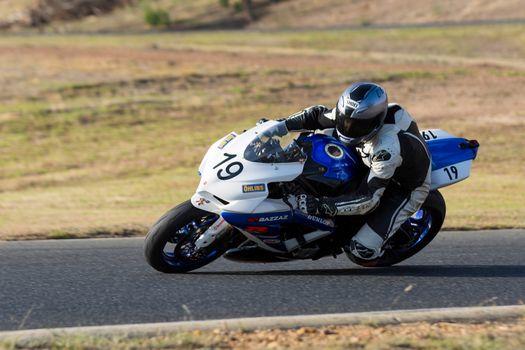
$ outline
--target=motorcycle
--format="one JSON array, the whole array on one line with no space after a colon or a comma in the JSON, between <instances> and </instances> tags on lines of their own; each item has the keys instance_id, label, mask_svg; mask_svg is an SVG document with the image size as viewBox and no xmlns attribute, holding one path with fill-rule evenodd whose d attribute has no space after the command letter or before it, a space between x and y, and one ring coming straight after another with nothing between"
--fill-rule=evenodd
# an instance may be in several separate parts
<instances>
[{"instance_id":1,"label":"motorcycle","mask_svg":"<svg viewBox=\"0 0 525 350\"><path fill-rule=\"evenodd\" d=\"M412 256L429 244L441 229L446 213L445 201L438 189L466 179L470 174L472 161L477 157L478 141L457 137L437 128L420 132L427 145L432 157L431 191L421 208L411 217L384 243L382 255L374 260L362 260L349 252L348 245L351 238L366 221L366 216L344 216L329 218L305 214L296 207L295 195L305 193L320 196L333 196L356 189L367 171L358 154L329 134L289 132L283 121L267 121L239 134L232 132L216 142L209 148L199 167L200 182L194 196L170 210L151 227L145 239L144 251L147 262L156 270L167 273L183 273L200 268L222 256L233 261L246 262L279 262L300 259L317 259L344 253L356 264L369 267L381 267L394 265Z\"/></svg>"}]
</instances>

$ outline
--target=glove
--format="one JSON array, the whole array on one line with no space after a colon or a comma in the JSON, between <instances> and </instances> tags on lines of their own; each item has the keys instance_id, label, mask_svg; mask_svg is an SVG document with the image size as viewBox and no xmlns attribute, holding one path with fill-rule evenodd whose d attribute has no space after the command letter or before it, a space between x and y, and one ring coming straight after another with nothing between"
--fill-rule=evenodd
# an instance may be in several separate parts
<instances>
[{"instance_id":1,"label":"glove","mask_svg":"<svg viewBox=\"0 0 525 350\"><path fill-rule=\"evenodd\" d=\"M303 113L306 118L317 118L329 111L329 109L323 105L314 105L316 106L311 106L303 110Z\"/></svg>"},{"instance_id":2,"label":"glove","mask_svg":"<svg viewBox=\"0 0 525 350\"><path fill-rule=\"evenodd\" d=\"M264 117L260 119L256 122L256 126L267 122L270 120Z\"/></svg>"},{"instance_id":3,"label":"glove","mask_svg":"<svg viewBox=\"0 0 525 350\"><path fill-rule=\"evenodd\" d=\"M286 118L286 125L289 130L300 130L307 129L311 126L312 122L316 123L320 116L330 111L328 108L322 105L317 105L309 107Z\"/></svg>"},{"instance_id":4,"label":"glove","mask_svg":"<svg viewBox=\"0 0 525 350\"><path fill-rule=\"evenodd\" d=\"M324 197L322 198L317 198L314 196L305 194L301 194L296 196L296 200L298 204L298 208L304 213L308 215L320 215L333 217L337 214L337 210L336 206Z\"/></svg>"}]
</instances>

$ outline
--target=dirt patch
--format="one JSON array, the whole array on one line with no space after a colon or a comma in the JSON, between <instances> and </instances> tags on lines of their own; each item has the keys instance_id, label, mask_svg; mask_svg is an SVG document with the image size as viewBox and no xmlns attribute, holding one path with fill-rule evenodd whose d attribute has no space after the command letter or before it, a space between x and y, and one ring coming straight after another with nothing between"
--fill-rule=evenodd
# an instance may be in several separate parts
<instances>
[{"instance_id":1,"label":"dirt patch","mask_svg":"<svg viewBox=\"0 0 525 350\"><path fill-rule=\"evenodd\" d=\"M521 0L465 0L461 1L445 0L429 0L425 1L413 0L380 0L372 2L365 0L333 0L325 1L300 0L280 2L268 9L264 17L250 26L258 28L272 28L278 26L284 26L294 28L303 27L316 28L346 26L348 25L367 26L374 24L411 23L418 23L494 19L525 18L525 8Z\"/></svg>"},{"instance_id":2,"label":"dirt patch","mask_svg":"<svg viewBox=\"0 0 525 350\"><path fill-rule=\"evenodd\" d=\"M97 16L109 13L115 9L132 3L132 0L23 0L18 2L14 7L12 3L10 7L0 7L0 19L0 28L7 29L14 26L31 27L38 27L49 24L54 21L77 20L89 16L97 15ZM10 2L10 0L2 2Z\"/></svg>"},{"instance_id":3,"label":"dirt patch","mask_svg":"<svg viewBox=\"0 0 525 350\"><path fill-rule=\"evenodd\" d=\"M102 15L110 12L118 7L131 4L131 1L123 0L42 0L38 0L34 6L30 8L29 12L30 22L30 26L40 26L58 20L72 20L94 15Z\"/></svg>"},{"instance_id":4,"label":"dirt patch","mask_svg":"<svg viewBox=\"0 0 525 350\"><path fill-rule=\"evenodd\" d=\"M7 349L40 349L44 348L105 349L242 349L250 350L263 349L393 349L421 350L425 349L440 350L458 349L471 350L487 349L510 350L525 348L525 320L504 322L488 322L476 324L436 323L419 323L384 326L368 325L344 326L331 326L316 328L301 328L288 330L270 329L253 331L223 330L186 332L143 338L114 337L108 338L80 336L56 336L49 340L35 341L25 340L0 342L0 347L4 346Z\"/></svg>"},{"instance_id":5,"label":"dirt patch","mask_svg":"<svg viewBox=\"0 0 525 350\"><path fill-rule=\"evenodd\" d=\"M220 347L233 349L237 348L248 349L310 349L333 348L358 349L425 349L429 348L436 349L464 348L487 348L491 345L509 349L513 349L511 345L516 347L525 346L525 322L522 320L516 323L493 323L471 324L436 323L437 324L421 323L379 327L361 326L338 326L315 328L302 328L290 330L264 330L252 332L229 332L215 331L224 339L216 345Z\"/></svg>"}]
</instances>

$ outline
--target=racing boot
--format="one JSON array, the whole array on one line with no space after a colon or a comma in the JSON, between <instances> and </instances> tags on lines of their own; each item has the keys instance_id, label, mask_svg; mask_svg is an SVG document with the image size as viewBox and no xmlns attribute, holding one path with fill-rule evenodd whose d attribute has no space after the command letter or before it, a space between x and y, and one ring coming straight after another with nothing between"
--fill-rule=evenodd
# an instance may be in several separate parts
<instances>
[{"instance_id":1,"label":"racing boot","mask_svg":"<svg viewBox=\"0 0 525 350\"><path fill-rule=\"evenodd\" d=\"M356 257L365 260L373 260L382 256L383 252L382 248L384 241L382 237L375 232L367 224L366 223L352 239L351 238L350 244L347 250Z\"/></svg>"}]
</instances>

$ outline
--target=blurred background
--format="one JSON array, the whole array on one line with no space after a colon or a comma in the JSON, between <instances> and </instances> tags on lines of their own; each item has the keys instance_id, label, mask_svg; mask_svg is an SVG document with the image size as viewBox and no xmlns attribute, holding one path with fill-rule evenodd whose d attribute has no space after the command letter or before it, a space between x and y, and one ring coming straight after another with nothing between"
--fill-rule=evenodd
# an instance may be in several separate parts
<instances>
[{"instance_id":1,"label":"blurred background","mask_svg":"<svg viewBox=\"0 0 525 350\"><path fill-rule=\"evenodd\" d=\"M166 210L191 196L198 182L197 167L209 145L229 132L250 128L260 117L281 118L316 103L332 107L346 86L362 79L385 85L391 101L403 105L423 128L440 128L456 135L480 140L481 148L470 179L443 191L449 209L445 228L525 228L525 0L374 0L44 0L0 0L0 239L16 239L121 236L140 235Z\"/></svg>"}]
</instances>

